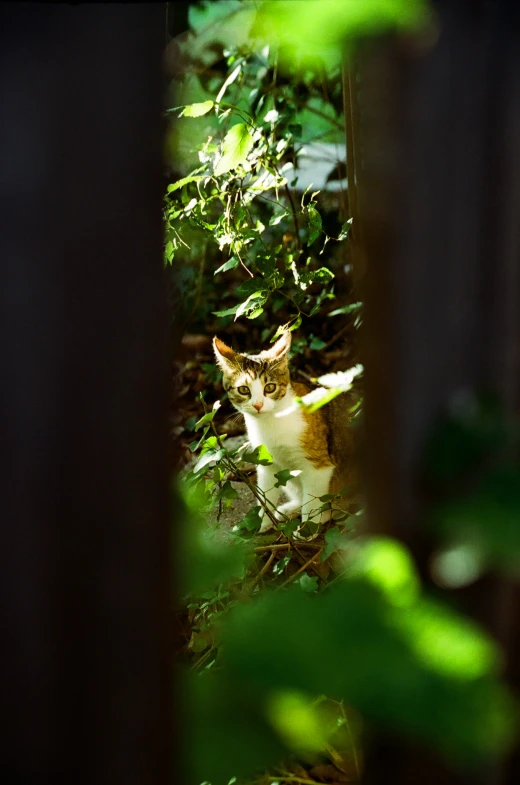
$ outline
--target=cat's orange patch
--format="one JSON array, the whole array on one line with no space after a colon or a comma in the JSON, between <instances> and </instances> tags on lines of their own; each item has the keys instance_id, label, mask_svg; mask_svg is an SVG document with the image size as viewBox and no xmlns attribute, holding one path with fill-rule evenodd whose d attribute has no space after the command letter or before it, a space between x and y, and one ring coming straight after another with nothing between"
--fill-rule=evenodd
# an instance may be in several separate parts
<instances>
[{"instance_id":1,"label":"cat's orange patch","mask_svg":"<svg viewBox=\"0 0 520 785\"><path fill-rule=\"evenodd\" d=\"M328 431L325 419L321 410L311 414L303 409L302 413L306 424L301 437L301 443L307 458L315 468L323 468L332 466L333 462L329 453L328 444ZM293 383L292 387L294 391L298 396L302 397L311 390L306 385L299 383Z\"/></svg>"},{"instance_id":2,"label":"cat's orange patch","mask_svg":"<svg viewBox=\"0 0 520 785\"><path fill-rule=\"evenodd\" d=\"M335 469L330 484L329 493L337 493L349 487L349 492L342 506L347 506L352 512L356 511L361 500L359 491L358 462L356 453L355 434L349 426L349 409L358 399L356 392L350 391L341 395L314 413L302 412L306 425L301 442L308 460L318 469L333 465ZM300 383L291 383L294 391L300 398L310 391L309 387Z\"/></svg>"}]
</instances>

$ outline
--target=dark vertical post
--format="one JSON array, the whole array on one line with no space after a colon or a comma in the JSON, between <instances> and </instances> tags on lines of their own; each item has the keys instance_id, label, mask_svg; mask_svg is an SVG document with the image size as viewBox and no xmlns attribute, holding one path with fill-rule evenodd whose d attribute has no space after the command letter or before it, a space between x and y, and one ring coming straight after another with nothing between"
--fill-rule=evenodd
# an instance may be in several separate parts
<instances>
[{"instance_id":1,"label":"dark vertical post","mask_svg":"<svg viewBox=\"0 0 520 785\"><path fill-rule=\"evenodd\" d=\"M520 225L518 218L520 191L520 56L517 39L519 11L510 3L438 2L439 39L427 50L428 37L391 40L365 48L361 69L361 111L364 147L363 188L360 195L367 260L365 326L367 481L370 514L374 530L395 535L410 547L426 576L431 545L424 529L424 505L418 483L420 461L427 433L452 396L460 390L491 389L499 393L507 410L518 410L520 387ZM366 782L441 784L468 783L517 783L520 777L514 760L496 770L481 770L466 776L455 773L417 749L380 736L369 755ZM520 682L515 590L490 577L459 595L467 610L506 644L509 679L517 690Z\"/></svg>"},{"instance_id":2,"label":"dark vertical post","mask_svg":"<svg viewBox=\"0 0 520 785\"><path fill-rule=\"evenodd\" d=\"M166 11L162 4L19 4L0 5L0 368L0 417L4 467L0 475L1 543L1 594L0 701L4 715L0 777L3 783L167 783L169 778L171 684L168 646L169 556L167 478L167 322L161 246L162 54Z\"/></svg>"}]
</instances>

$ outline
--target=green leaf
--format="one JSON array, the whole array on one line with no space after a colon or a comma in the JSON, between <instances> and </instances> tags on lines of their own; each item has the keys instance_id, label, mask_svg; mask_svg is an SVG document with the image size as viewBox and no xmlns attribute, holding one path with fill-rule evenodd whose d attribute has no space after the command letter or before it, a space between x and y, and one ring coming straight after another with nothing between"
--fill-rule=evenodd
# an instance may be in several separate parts
<instances>
[{"instance_id":1,"label":"green leaf","mask_svg":"<svg viewBox=\"0 0 520 785\"><path fill-rule=\"evenodd\" d=\"M329 317L347 314L361 310L362 306L362 302L357 302L352 304L351 304L334 310L328 314Z\"/></svg>"},{"instance_id":2,"label":"green leaf","mask_svg":"<svg viewBox=\"0 0 520 785\"><path fill-rule=\"evenodd\" d=\"M241 519L237 525L237 529L245 529L248 531L256 531L260 528L263 514L263 508L259 506L255 506L250 509L245 516Z\"/></svg>"},{"instance_id":3,"label":"green leaf","mask_svg":"<svg viewBox=\"0 0 520 785\"><path fill-rule=\"evenodd\" d=\"M251 451L245 451L243 454L243 460L252 463L256 465L272 465L273 459L266 446L262 444L257 447Z\"/></svg>"},{"instance_id":4,"label":"green leaf","mask_svg":"<svg viewBox=\"0 0 520 785\"><path fill-rule=\"evenodd\" d=\"M301 474L301 470L289 470L285 469L278 472L276 472L274 476L277 478L277 482L276 482L274 487L286 486L287 482Z\"/></svg>"},{"instance_id":5,"label":"green leaf","mask_svg":"<svg viewBox=\"0 0 520 785\"><path fill-rule=\"evenodd\" d=\"M290 332L295 330L302 324L302 318L299 314L294 320L292 324L289 322L283 325L279 326L270 341L272 343L285 332L289 331Z\"/></svg>"},{"instance_id":6,"label":"green leaf","mask_svg":"<svg viewBox=\"0 0 520 785\"><path fill-rule=\"evenodd\" d=\"M265 290L255 292L249 296L246 300L239 305L236 311L235 319L242 315L247 315L253 312L262 306L267 301L267 294Z\"/></svg>"},{"instance_id":7,"label":"green leaf","mask_svg":"<svg viewBox=\"0 0 520 785\"><path fill-rule=\"evenodd\" d=\"M322 220L320 214L312 205L308 207L307 218L309 235L307 243L308 246L312 245L314 241L318 238L321 232L322 228Z\"/></svg>"},{"instance_id":8,"label":"green leaf","mask_svg":"<svg viewBox=\"0 0 520 785\"><path fill-rule=\"evenodd\" d=\"M225 272L231 269L235 269L239 264L239 259L235 256L233 256L216 270L215 269L214 275L221 272Z\"/></svg>"},{"instance_id":9,"label":"green leaf","mask_svg":"<svg viewBox=\"0 0 520 785\"><path fill-rule=\"evenodd\" d=\"M316 337L313 337L311 341L310 340L309 348L313 350L317 350L318 351L322 349L326 346L326 342L325 342L320 339Z\"/></svg>"},{"instance_id":10,"label":"green leaf","mask_svg":"<svg viewBox=\"0 0 520 785\"><path fill-rule=\"evenodd\" d=\"M189 175L174 183L169 185L166 192L171 193L188 184L202 179L204 178L204 175Z\"/></svg>"},{"instance_id":11,"label":"green leaf","mask_svg":"<svg viewBox=\"0 0 520 785\"><path fill-rule=\"evenodd\" d=\"M298 403L301 403L306 411L313 413L327 404L342 393L344 391L338 388L329 389L322 387L318 387L300 398L297 398Z\"/></svg>"},{"instance_id":12,"label":"green leaf","mask_svg":"<svg viewBox=\"0 0 520 785\"><path fill-rule=\"evenodd\" d=\"M217 409L212 409L214 410L210 411L203 415L203 417L198 420L195 426L194 430L197 431L202 426L212 421L216 413Z\"/></svg>"},{"instance_id":13,"label":"green leaf","mask_svg":"<svg viewBox=\"0 0 520 785\"><path fill-rule=\"evenodd\" d=\"M214 105L213 100L209 100L199 103L195 103L185 106L181 113L181 116L192 117L198 117L202 116L206 114L211 110Z\"/></svg>"},{"instance_id":14,"label":"green leaf","mask_svg":"<svg viewBox=\"0 0 520 785\"><path fill-rule=\"evenodd\" d=\"M215 175L221 175L235 168L245 162L250 151L254 144L254 140L250 131L247 125L243 123L239 123L232 127L225 136L222 145L222 155L215 168Z\"/></svg>"},{"instance_id":15,"label":"green leaf","mask_svg":"<svg viewBox=\"0 0 520 785\"><path fill-rule=\"evenodd\" d=\"M288 217L289 213L287 211L283 211L285 212L278 213L272 216L269 221L269 226L275 226L279 224L284 218Z\"/></svg>"},{"instance_id":16,"label":"green leaf","mask_svg":"<svg viewBox=\"0 0 520 785\"><path fill-rule=\"evenodd\" d=\"M340 241L346 238L351 228L352 221L352 217L343 224L342 228L338 237L338 241Z\"/></svg>"},{"instance_id":17,"label":"green leaf","mask_svg":"<svg viewBox=\"0 0 520 785\"><path fill-rule=\"evenodd\" d=\"M279 528L282 532L288 536L292 536L296 530L301 524L301 520L298 518L293 518L283 523L279 524Z\"/></svg>"},{"instance_id":18,"label":"green leaf","mask_svg":"<svg viewBox=\"0 0 520 785\"><path fill-rule=\"evenodd\" d=\"M299 584L305 592L309 593L317 591L318 585L318 578L315 576L312 577L304 573L299 580Z\"/></svg>"},{"instance_id":19,"label":"green leaf","mask_svg":"<svg viewBox=\"0 0 520 785\"><path fill-rule=\"evenodd\" d=\"M217 495L216 499L235 499L238 497L238 493L229 480L224 483L222 488Z\"/></svg>"},{"instance_id":20,"label":"green leaf","mask_svg":"<svg viewBox=\"0 0 520 785\"><path fill-rule=\"evenodd\" d=\"M289 552L283 556L273 567L273 573L276 575L281 575L284 571L290 561L293 553Z\"/></svg>"},{"instance_id":21,"label":"green leaf","mask_svg":"<svg viewBox=\"0 0 520 785\"><path fill-rule=\"evenodd\" d=\"M242 69L243 62L240 62L225 80L216 98L216 103L219 104L227 89L229 85L233 83L236 80Z\"/></svg>"},{"instance_id":22,"label":"green leaf","mask_svg":"<svg viewBox=\"0 0 520 785\"><path fill-rule=\"evenodd\" d=\"M344 545L346 544L347 538L346 534L337 527L333 527L325 533L325 546L321 556L321 562L325 561L331 554L341 550Z\"/></svg>"},{"instance_id":23,"label":"green leaf","mask_svg":"<svg viewBox=\"0 0 520 785\"><path fill-rule=\"evenodd\" d=\"M188 648L195 653L199 653L203 651L209 647L209 644L205 637L202 633L198 632L193 632L190 640Z\"/></svg>"},{"instance_id":24,"label":"green leaf","mask_svg":"<svg viewBox=\"0 0 520 785\"><path fill-rule=\"evenodd\" d=\"M240 303L228 309L222 311L212 312L212 313L218 317L224 317L236 314L237 311L240 306Z\"/></svg>"},{"instance_id":25,"label":"green leaf","mask_svg":"<svg viewBox=\"0 0 520 785\"><path fill-rule=\"evenodd\" d=\"M317 281L324 284L329 283L334 277L334 273L327 268L323 267L317 270L313 275L313 282Z\"/></svg>"},{"instance_id":26,"label":"green leaf","mask_svg":"<svg viewBox=\"0 0 520 785\"><path fill-rule=\"evenodd\" d=\"M206 468L211 462L215 461L219 461L227 452L223 449L217 450L219 451L210 450L205 453L201 457L195 466L193 470L194 475L202 471L201 470Z\"/></svg>"},{"instance_id":27,"label":"green leaf","mask_svg":"<svg viewBox=\"0 0 520 785\"><path fill-rule=\"evenodd\" d=\"M192 442L189 446L189 448L192 452L196 452L205 441L207 434L209 430L209 426L205 426L203 433L199 441L196 440Z\"/></svg>"},{"instance_id":28,"label":"green leaf","mask_svg":"<svg viewBox=\"0 0 520 785\"><path fill-rule=\"evenodd\" d=\"M260 278L250 278L245 281L238 287L236 291L236 295L241 298L244 297L248 297L253 294L267 291L267 283Z\"/></svg>"}]
</instances>

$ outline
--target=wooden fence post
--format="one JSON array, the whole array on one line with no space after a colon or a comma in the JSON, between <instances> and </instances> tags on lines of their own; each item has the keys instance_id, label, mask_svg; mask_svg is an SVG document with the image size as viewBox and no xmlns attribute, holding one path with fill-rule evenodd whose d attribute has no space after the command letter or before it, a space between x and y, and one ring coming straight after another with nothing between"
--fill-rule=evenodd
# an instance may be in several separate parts
<instances>
[{"instance_id":1,"label":"wooden fence post","mask_svg":"<svg viewBox=\"0 0 520 785\"><path fill-rule=\"evenodd\" d=\"M166 39L163 4L11 4L0 5L0 250L0 365L1 369L0 416L5 465L0 475L1 541L1 704L4 715L0 779L6 783L77 783L166 784L170 777L172 692L168 635L169 569L167 424L168 380L166 298L162 266L161 176L162 160L162 89L161 54Z\"/></svg>"},{"instance_id":2,"label":"wooden fence post","mask_svg":"<svg viewBox=\"0 0 520 785\"><path fill-rule=\"evenodd\" d=\"M517 412L520 401L520 54L517 38L518 10L510 3L463 2L437 2L439 41L426 48L427 37L392 39L364 46L360 59L360 113L363 143L362 189L358 195L366 256L364 357L366 389L366 471L370 519L374 531L395 535L411 548L425 577L432 544L424 526L425 507L420 492L418 471L427 433L455 393L461 390L490 389L498 392L507 410ZM424 785L485 784L512 785L520 780L518 756L496 769L465 776L449 770L438 760L414 747L380 735L368 756L366 782L371 785L417 783ZM490 576L457 593L457 600L505 644L511 686L520 688L518 589Z\"/></svg>"}]
</instances>

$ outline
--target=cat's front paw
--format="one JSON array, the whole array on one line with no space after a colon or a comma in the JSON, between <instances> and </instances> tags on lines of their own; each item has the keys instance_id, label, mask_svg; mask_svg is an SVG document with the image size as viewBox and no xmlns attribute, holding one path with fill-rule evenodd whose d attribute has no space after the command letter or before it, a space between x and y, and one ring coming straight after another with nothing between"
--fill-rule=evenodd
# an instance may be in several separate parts
<instances>
[{"instance_id":1,"label":"cat's front paw","mask_svg":"<svg viewBox=\"0 0 520 785\"><path fill-rule=\"evenodd\" d=\"M262 522L259 530L258 531L259 535L265 533L269 531L273 528L273 523L267 515L263 515Z\"/></svg>"},{"instance_id":2,"label":"cat's front paw","mask_svg":"<svg viewBox=\"0 0 520 785\"><path fill-rule=\"evenodd\" d=\"M278 520L283 520L287 517L291 517L295 512L299 512L301 508L300 502L294 501L288 501L283 504L278 508L276 512L276 516Z\"/></svg>"}]
</instances>

